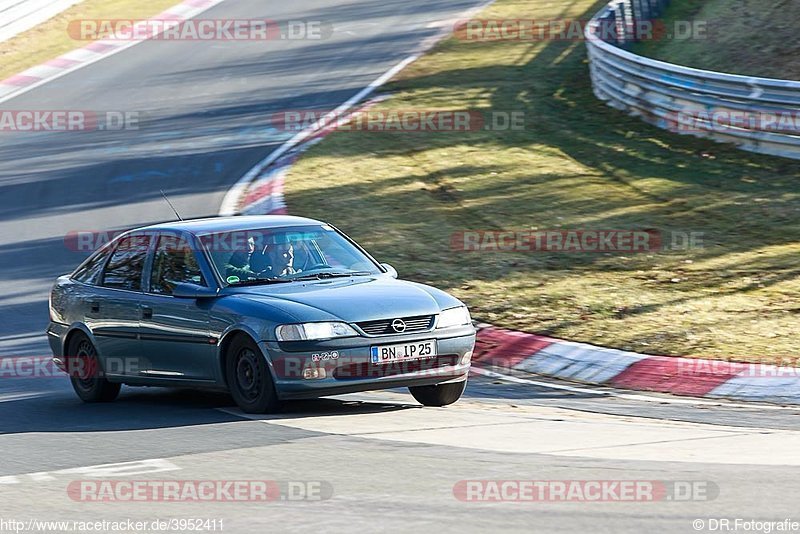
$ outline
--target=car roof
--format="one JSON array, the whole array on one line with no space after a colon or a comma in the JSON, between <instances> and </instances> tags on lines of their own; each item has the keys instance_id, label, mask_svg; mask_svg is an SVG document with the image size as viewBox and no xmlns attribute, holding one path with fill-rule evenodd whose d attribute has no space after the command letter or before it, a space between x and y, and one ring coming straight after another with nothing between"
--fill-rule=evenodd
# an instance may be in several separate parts
<instances>
[{"instance_id":1,"label":"car roof","mask_svg":"<svg viewBox=\"0 0 800 534\"><path fill-rule=\"evenodd\" d=\"M178 221L160 223L136 229L132 231L171 231L175 232L184 231L197 235L201 235L210 233L240 231L251 229L275 228L304 225L321 225L326 223L308 218L285 215L257 215L255 216L244 216L216 217Z\"/></svg>"}]
</instances>

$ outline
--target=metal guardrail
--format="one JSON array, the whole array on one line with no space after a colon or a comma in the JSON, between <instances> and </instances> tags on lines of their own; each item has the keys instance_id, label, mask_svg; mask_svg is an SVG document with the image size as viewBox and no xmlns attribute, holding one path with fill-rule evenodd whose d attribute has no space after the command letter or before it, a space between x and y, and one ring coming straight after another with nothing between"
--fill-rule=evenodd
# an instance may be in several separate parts
<instances>
[{"instance_id":1,"label":"metal guardrail","mask_svg":"<svg viewBox=\"0 0 800 534\"><path fill-rule=\"evenodd\" d=\"M800 82L727 74L680 66L639 56L627 50L662 13L669 0L613 0L591 20L586 29L586 37L594 95L612 106L639 117L651 124L677 132L734 144L745 150L791 158L800 159Z\"/></svg>"}]
</instances>

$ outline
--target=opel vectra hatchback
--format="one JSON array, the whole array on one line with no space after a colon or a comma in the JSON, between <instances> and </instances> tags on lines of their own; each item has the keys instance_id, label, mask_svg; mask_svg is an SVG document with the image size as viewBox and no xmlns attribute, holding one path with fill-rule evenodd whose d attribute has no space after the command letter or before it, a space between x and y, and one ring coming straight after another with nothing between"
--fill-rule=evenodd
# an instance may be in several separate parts
<instances>
[{"instance_id":1,"label":"opel vectra hatchback","mask_svg":"<svg viewBox=\"0 0 800 534\"><path fill-rule=\"evenodd\" d=\"M115 400L122 385L227 389L243 411L254 413L275 411L284 399L307 398L386 388L408 387L413 397L426 406L442 406L458 401L465 388L476 335L468 310L459 300L433 287L397 279L397 272L387 264L379 264L366 251L331 225L310 219L285 216L257 216L193 220L149 226L124 233L94 253L71 274L57 279L50 297L50 322L47 332L56 365L68 373L77 395L87 403Z\"/></svg>"}]
</instances>

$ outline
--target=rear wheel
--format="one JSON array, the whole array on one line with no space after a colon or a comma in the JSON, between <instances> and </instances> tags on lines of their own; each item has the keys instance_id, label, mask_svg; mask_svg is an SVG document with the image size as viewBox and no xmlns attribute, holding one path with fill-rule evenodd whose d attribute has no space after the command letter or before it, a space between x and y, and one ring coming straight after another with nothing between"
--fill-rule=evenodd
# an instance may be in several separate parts
<instances>
[{"instance_id":1,"label":"rear wheel","mask_svg":"<svg viewBox=\"0 0 800 534\"><path fill-rule=\"evenodd\" d=\"M467 383L467 379L459 382L424 386L409 387L409 391L418 402L425 406L430 406L439 407L452 404L459 400L465 390Z\"/></svg>"},{"instance_id":2,"label":"rear wheel","mask_svg":"<svg viewBox=\"0 0 800 534\"><path fill-rule=\"evenodd\" d=\"M269 413L279 411L280 404L272 377L264 357L256 344L249 337L239 336L231 343L226 361L226 374L231 395L239 407L246 413Z\"/></svg>"},{"instance_id":3,"label":"rear wheel","mask_svg":"<svg viewBox=\"0 0 800 534\"><path fill-rule=\"evenodd\" d=\"M96 349L88 337L81 332L72 337L67 348L67 366L73 388L80 399L87 403L108 402L115 400L120 392L121 384L108 382L105 377L100 364Z\"/></svg>"}]
</instances>

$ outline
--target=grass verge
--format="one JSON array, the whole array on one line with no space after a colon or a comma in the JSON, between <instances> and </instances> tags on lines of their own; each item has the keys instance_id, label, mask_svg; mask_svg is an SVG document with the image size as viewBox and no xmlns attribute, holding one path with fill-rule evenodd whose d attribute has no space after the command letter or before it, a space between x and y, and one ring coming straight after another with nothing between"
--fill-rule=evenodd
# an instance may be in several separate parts
<instances>
[{"instance_id":1,"label":"grass verge","mask_svg":"<svg viewBox=\"0 0 800 534\"><path fill-rule=\"evenodd\" d=\"M85 0L47 21L0 44L0 80L59 56L74 49L82 47L90 43L73 39L68 33L68 25L70 21L81 19L139 19L151 17L178 3L181 0L149 0L145 2L133 0Z\"/></svg>"},{"instance_id":2,"label":"grass verge","mask_svg":"<svg viewBox=\"0 0 800 534\"><path fill-rule=\"evenodd\" d=\"M665 27L674 28L674 21L694 21L705 25L706 31L695 38L686 39L647 41L636 46L636 52L656 59L693 67L722 72L774 78L800 80L800 42L797 38L796 21L800 19L800 3L795 0L673 0L664 14Z\"/></svg>"},{"instance_id":3,"label":"grass verge","mask_svg":"<svg viewBox=\"0 0 800 534\"><path fill-rule=\"evenodd\" d=\"M800 265L800 162L749 154L727 146L673 134L646 125L598 102L592 94L584 44L577 42L469 42L449 38L385 88L394 96L376 109L504 110L525 112L525 130L434 133L336 132L304 154L287 179L287 198L291 212L331 221L362 243L381 260L395 264L402 277L432 284L452 292L469 304L475 317L509 328L648 353L773 362L798 358L796 335L800 328ZM452 233L467 230L581 229L586 228L703 232L703 248L647 254L574 254L460 252L450 249ZM587 19L601 7L602 1L500 0L476 18L537 19Z\"/></svg>"}]
</instances>

